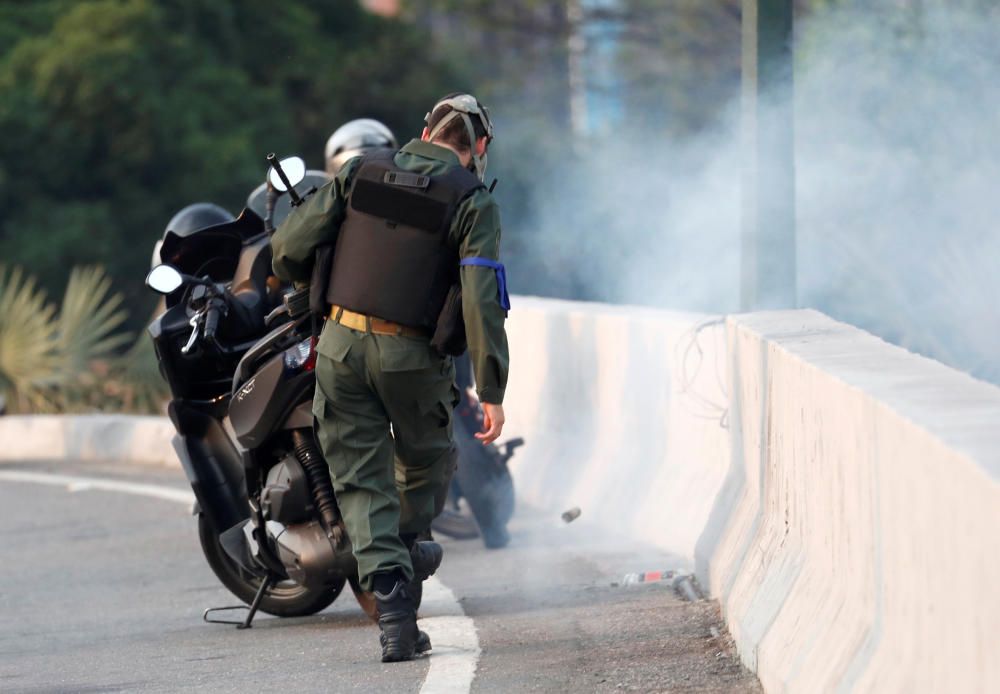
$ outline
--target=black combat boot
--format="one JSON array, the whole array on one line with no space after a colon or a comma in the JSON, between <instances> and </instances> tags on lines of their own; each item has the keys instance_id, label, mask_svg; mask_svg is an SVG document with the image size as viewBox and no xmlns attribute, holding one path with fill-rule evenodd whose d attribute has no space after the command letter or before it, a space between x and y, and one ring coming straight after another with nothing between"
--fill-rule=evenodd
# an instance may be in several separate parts
<instances>
[{"instance_id":1,"label":"black combat boot","mask_svg":"<svg viewBox=\"0 0 1000 694\"><path fill-rule=\"evenodd\" d=\"M443 547L434 541L420 541L403 539L409 548L414 577L412 581L407 585L407 590L418 610L422 601L423 583L426 579L433 575L441 563L443 555ZM418 652L422 651L418 645ZM425 650L429 650L429 639L428 646Z\"/></svg>"},{"instance_id":2,"label":"black combat boot","mask_svg":"<svg viewBox=\"0 0 1000 694\"><path fill-rule=\"evenodd\" d=\"M414 574L414 581L423 581L434 574L442 562L443 554L443 548L439 543L432 541L415 541L410 548L411 562Z\"/></svg>"},{"instance_id":3,"label":"black combat boot","mask_svg":"<svg viewBox=\"0 0 1000 694\"><path fill-rule=\"evenodd\" d=\"M388 593L380 592L378 583L385 583L382 574L376 579L374 594L378 612L378 625L380 629L380 641L382 649L382 662L393 662L411 660L418 654L430 650L431 646L429 637L417 628L415 603L409 592L409 585L399 578Z\"/></svg>"}]
</instances>

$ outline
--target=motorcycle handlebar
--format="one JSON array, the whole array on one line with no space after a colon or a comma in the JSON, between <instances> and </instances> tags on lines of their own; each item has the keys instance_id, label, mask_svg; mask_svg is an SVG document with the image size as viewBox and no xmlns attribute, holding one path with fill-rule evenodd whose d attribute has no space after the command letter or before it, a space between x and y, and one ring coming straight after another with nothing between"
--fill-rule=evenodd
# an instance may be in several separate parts
<instances>
[{"instance_id":1,"label":"motorcycle handlebar","mask_svg":"<svg viewBox=\"0 0 1000 694\"><path fill-rule=\"evenodd\" d=\"M210 341L214 339L220 316L220 311L213 301L208 307L205 318L203 338Z\"/></svg>"}]
</instances>

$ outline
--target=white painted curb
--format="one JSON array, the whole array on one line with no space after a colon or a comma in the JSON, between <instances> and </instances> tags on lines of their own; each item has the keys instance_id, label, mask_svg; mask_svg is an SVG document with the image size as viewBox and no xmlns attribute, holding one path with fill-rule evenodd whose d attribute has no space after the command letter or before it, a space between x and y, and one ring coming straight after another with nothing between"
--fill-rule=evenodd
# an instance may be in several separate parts
<instances>
[{"instance_id":1,"label":"white painted curb","mask_svg":"<svg viewBox=\"0 0 1000 694\"><path fill-rule=\"evenodd\" d=\"M0 416L0 461L18 462L67 459L90 461L123 461L131 463L179 467L180 463L171 445L174 429L167 417L113 415L35 415L31 416Z\"/></svg>"}]
</instances>

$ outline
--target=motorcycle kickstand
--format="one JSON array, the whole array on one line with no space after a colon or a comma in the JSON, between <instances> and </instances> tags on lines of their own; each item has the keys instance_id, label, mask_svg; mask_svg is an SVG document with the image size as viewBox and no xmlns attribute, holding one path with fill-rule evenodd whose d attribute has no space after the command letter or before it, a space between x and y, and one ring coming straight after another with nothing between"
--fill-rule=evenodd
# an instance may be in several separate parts
<instances>
[{"instance_id":1,"label":"motorcycle kickstand","mask_svg":"<svg viewBox=\"0 0 1000 694\"><path fill-rule=\"evenodd\" d=\"M263 580L250 606L242 605L225 607L211 608L206 609L203 614L203 620L208 623L235 625L239 630L251 628L253 620L267 591L276 583L274 579L271 575L267 575ZM241 621L214 619L209 618L210 613L235 610L240 609L249 610L245 619Z\"/></svg>"}]
</instances>

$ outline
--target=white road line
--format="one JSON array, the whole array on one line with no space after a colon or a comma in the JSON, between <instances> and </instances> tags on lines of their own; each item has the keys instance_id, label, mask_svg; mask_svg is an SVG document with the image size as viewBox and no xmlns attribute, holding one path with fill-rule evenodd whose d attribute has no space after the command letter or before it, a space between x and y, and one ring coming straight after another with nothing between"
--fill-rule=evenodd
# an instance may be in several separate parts
<instances>
[{"instance_id":1,"label":"white road line","mask_svg":"<svg viewBox=\"0 0 1000 694\"><path fill-rule=\"evenodd\" d=\"M460 604L451 590L436 578L432 577L425 582L421 610L420 628L429 634L433 646L428 670L420 694L443 694L470 692L481 651L473 619L465 615ZM71 492L94 490L116 492L149 497L180 503L190 506L195 499L191 491L160 485L133 483L103 478L73 476L12 470L0 470L0 481L33 483L64 487Z\"/></svg>"},{"instance_id":2,"label":"white road line","mask_svg":"<svg viewBox=\"0 0 1000 694\"><path fill-rule=\"evenodd\" d=\"M424 583L419 625L430 637L432 645L432 654L427 675L421 690L422 694L449 694L470 691L481 651L473 619L465 615L460 604L451 590L436 578L432 577Z\"/></svg>"},{"instance_id":3,"label":"white road line","mask_svg":"<svg viewBox=\"0 0 1000 694\"><path fill-rule=\"evenodd\" d=\"M66 487L69 492L92 490L109 491L156 498L191 505L195 499L191 491L160 485L133 483L110 479L72 476L12 470L0 470L0 480L34 483Z\"/></svg>"}]
</instances>

